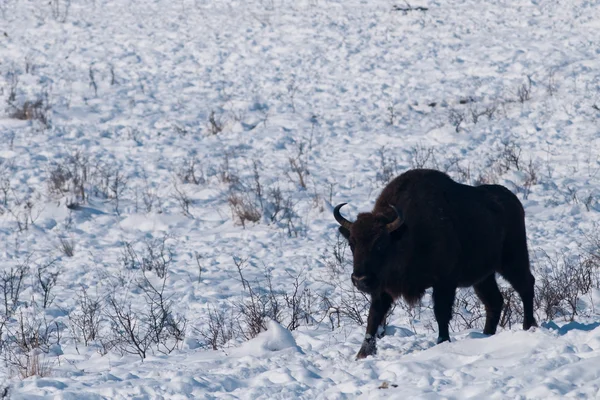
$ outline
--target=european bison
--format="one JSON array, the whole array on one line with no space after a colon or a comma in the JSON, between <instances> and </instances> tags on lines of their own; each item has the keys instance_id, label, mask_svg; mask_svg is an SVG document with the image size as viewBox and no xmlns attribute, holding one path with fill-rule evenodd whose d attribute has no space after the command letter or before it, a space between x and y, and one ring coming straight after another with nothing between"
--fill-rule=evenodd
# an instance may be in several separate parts
<instances>
[{"instance_id":1,"label":"european bison","mask_svg":"<svg viewBox=\"0 0 600 400\"><path fill-rule=\"evenodd\" d=\"M523 302L525 330L537 325L533 314L534 278L530 271L523 207L517 197L505 187L498 185L470 186L458 183L442 172L425 169L413 169L397 177L384 188L371 212L359 214L355 222L351 222L340 215L340 209L345 203L337 205L333 215L340 225L339 231L348 241L353 254L352 283L361 291L370 294L371 300L365 338L356 359L376 354L376 333L393 301L401 296L410 304L416 303L428 288L433 287L434 314L439 328L438 343L449 341L449 327L456 288L473 286L477 295L486 308L486 320L484 334L495 334L503 306L503 298L496 281L495 272L500 273L519 294Z\"/></svg>"}]
</instances>

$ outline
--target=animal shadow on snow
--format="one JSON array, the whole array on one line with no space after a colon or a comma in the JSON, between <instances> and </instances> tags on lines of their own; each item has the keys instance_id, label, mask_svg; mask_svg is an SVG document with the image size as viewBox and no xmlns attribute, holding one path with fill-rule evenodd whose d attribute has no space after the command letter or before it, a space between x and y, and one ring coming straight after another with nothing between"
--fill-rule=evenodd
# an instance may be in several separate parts
<instances>
[{"instance_id":1,"label":"animal shadow on snow","mask_svg":"<svg viewBox=\"0 0 600 400\"><path fill-rule=\"evenodd\" d=\"M554 322L550 321L551 322L546 322L542 324L542 327L547 329L556 331L560 336L564 335L570 331L576 330L585 331L589 332L594 330L600 326L600 322L596 322L587 324L581 323L574 321L572 321L560 327Z\"/></svg>"},{"instance_id":2,"label":"animal shadow on snow","mask_svg":"<svg viewBox=\"0 0 600 400\"><path fill-rule=\"evenodd\" d=\"M436 341L428 338L427 335L417 335L412 331L406 328L390 325L385 326L385 334L380 343L383 351L388 349L393 352L395 357L406 355L416 352L427 350L436 346Z\"/></svg>"},{"instance_id":3,"label":"animal shadow on snow","mask_svg":"<svg viewBox=\"0 0 600 400\"><path fill-rule=\"evenodd\" d=\"M385 329L385 336L381 342L380 341L383 350L388 348L394 351L396 356L398 355L402 356L417 352L421 352L438 347L435 340L426 338L429 335L416 335L411 331L405 328L387 325ZM445 344L453 344L464 340L477 339L484 339L489 338L493 335L484 334L483 332L472 331L465 336L453 337L451 342ZM398 343L390 344L388 339L386 342L385 338L389 338L392 337L404 339L399 348Z\"/></svg>"}]
</instances>

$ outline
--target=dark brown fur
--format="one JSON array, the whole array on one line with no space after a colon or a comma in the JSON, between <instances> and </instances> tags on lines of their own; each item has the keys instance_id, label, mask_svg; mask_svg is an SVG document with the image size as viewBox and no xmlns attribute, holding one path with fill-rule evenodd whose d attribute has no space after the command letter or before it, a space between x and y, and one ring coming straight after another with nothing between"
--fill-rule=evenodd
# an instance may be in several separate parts
<instances>
[{"instance_id":1,"label":"dark brown fur","mask_svg":"<svg viewBox=\"0 0 600 400\"><path fill-rule=\"evenodd\" d=\"M354 263L353 280L359 289L370 294L372 300L365 341L357 357L362 358L375 353L375 334L392 302L401 296L410 304L417 302L428 288L433 288L434 311L439 327L438 342L449 341L448 325L451 316L456 288L473 286L486 308L485 334L495 334L503 304L503 300L495 279L496 271L508 280L522 298L525 312L524 329L537 325L533 316L533 294L534 278L530 271L523 207L517 197L505 187L498 185L469 186L458 183L445 174L435 170L415 169L403 173L386 186L378 198L372 212L359 214L349 230L340 226L340 232L349 240L353 253ZM394 206L403 216L404 224L389 234L384 226L395 218L396 214L390 205Z\"/></svg>"}]
</instances>

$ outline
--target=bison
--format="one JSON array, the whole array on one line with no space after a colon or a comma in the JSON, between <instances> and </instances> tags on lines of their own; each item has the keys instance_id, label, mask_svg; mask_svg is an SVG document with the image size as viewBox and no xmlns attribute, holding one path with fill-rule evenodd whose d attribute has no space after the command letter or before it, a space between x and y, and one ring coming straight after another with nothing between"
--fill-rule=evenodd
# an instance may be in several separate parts
<instances>
[{"instance_id":1,"label":"bison","mask_svg":"<svg viewBox=\"0 0 600 400\"><path fill-rule=\"evenodd\" d=\"M398 176L385 187L377 199L373 211L358 214L355 222L350 222L339 213L343 203L336 206L333 213L340 226L339 231L348 240L353 256L352 282L357 289L370 295L371 301L364 341L356 357L360 359L376 353L376 334L393 302L401 296L409 305L418 302L428 288L433 288L434 313L439 329L438 344L449 340L449 328L456 289L460 287L472 287L486 308L486 320L483 334L493 335L496 331L503 307L503 298L496 281L496 272L503 276L520 296L523 303L524 319L523 326L525 330L537 325L533 314L534 278L530 270L523 206L517 197L504 186L488 184L473 186L458 183L442 172L428 169L412 169Z\"/></svg>"}]
</instances>

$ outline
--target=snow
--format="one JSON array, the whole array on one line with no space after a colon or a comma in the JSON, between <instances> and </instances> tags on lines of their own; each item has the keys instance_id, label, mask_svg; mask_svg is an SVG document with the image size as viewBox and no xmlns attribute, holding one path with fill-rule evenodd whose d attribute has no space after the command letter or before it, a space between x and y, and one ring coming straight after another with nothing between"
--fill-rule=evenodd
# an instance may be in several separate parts
<instances>
[{"instance_id":1,"label":"snow","mask_svg":"<svg viewBox=\"0 0 600 400\"><path fill-rule=\"evenodd\" d=\"M235 349L232 354L239 356L246 356L248 355L258 357L268 357L270 352L274 352L289 349L301 352L296 344L295 340L290 331L284 328L278 323L270 319L267 323L267 330L258 334L255 338L243 343L240 347Z\"/></svg>"},{"instance_id":2,"label":"snow","mask_svg":"<svg viewBox=\"0 0 600 400\"><path fill-rule=\"evenodd\" d=\"M399 396L405 398L593 398L600 389L600 372L597 367L600 357L600 329L570 329L561 334L542 328L529 332L510 330L488 338L474 332L464 332L454 335L452 342L434 346L433 335L392 336L383 341L378 356L358 362L353 360L352 349L341 343L332 348L325 332L297 332L297 340L301 343L309 336L313 349L305 352L296 350L290 333L272 323L267 332L229 352L195 350L166 357L154 357L142 363L116 359L110 362L110 374L103 368L94 368L95 363L81 363L86 366L84 376L28 379L14 386L13 399L29 398L33 390L40 395L62 398L85 393L93 398L94 393L104 398L159 397L178 398L212 396L230 398L386 398ZM359 343L357 334L352 343L355 348ZM386 381L388 388L380 388Z\"/></svg>"},{"instance_id":3,"label":"snow","mask_svg":"<svg viewBox=\"0 0 600 400\"><path fill-rule=\"evenodd\" d=\"M340 295L325 266L335 244L337 226L331 214L334 205L346 201L345 216L370 209L383 186L383 174L395 175L417 164L447 168L450 175L473 183L484 171L517 193L525 207L532 262L537 276L545 272L541 254L574 259L588 248L600 222L600 92L599 57L600 1L458 0L409 2L428 11L395 12L390 0L190 0L168 1L86 0L56 1L8 0L0 3L0 271L8 271L29 257L32 269L50 262L59 274L52 305L42 310L32 273L18 304L23 313L64 327L62 339L42 355L50 375L22 378L4 363L0 369L0 390L9 385L11 399L198 398L284 399L403 398L593 398L600 390L599 290L579 299L576 321L563 316L525 333L516 324L486 338L479 329L455 329L451 342L435 346L436 332L429 328L430 309L415 317L398 306L374 357L355 361L365 328L346 318L337 326L325 311L293 331L272 320L255 338L235 338L213 351L199 332L207 327L210 310L228 310L247 294L234 260L246 260L242 273L252 286L270 274L274 288L289 291L300 273L313 297ZM68 327L83 289L103 301L113 292L140 311L145 303L138 284L140 270L123 268L123 244L130 243L141 255L145 243L163 238L174 255L164 287L177 315L187 318L186 339L173 353L151 350L146 358L104 349L98 340L86 345L75 341ZM51 172L60 164L74 165L71 160L88 160L92 172L121 173L126 183L118 201L102 194L101 178L85 186L89 198L70 210L76 191L50 192ZM242 195L254 187L254 162L265 193L278 187L296 213L273 223L266 213L243 228L231 214L231 193ZM15 104L48 98L50 123L15 120L8 102L13 87ZM520 148L520 167L504 171L492 162L509 143ZM198 185L180 178L193 159ZM304 188L289 160L306 167ZM527 86L531 76L531 99L519 101L519 89ZM63 240L75 245L72 258L59 249ZM526 188L530 160L538 180ZM221 131L213 135L210 120L212 111ZM181 193L190 200L188 213L182 210ZM349 277L342 274L340 284L349 285ZM466 116L456 128L456 115Z\"/></svg>"}]
</instances>

